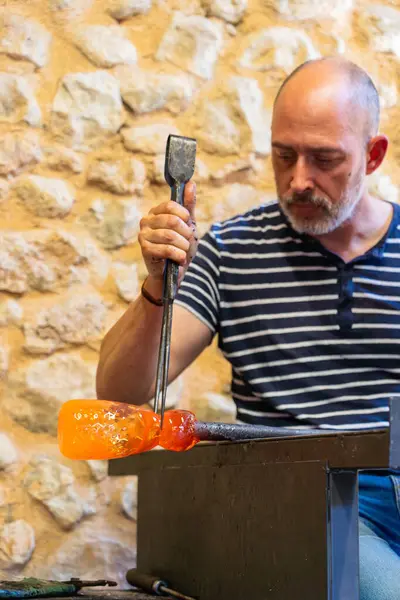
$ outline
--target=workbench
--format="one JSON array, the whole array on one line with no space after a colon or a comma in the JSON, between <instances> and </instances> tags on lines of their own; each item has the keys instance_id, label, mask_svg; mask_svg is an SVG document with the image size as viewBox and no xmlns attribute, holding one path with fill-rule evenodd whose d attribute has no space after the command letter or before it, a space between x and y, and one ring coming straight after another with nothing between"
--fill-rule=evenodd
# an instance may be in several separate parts
<instances>
[{"instance_id":1,"label":"workbench","mask_svg":"<svg viewBox=\"0 0 400 600\"><path fill-rule=\"evenodd\" d=\"M276 438L239 442L208 443L181 454L159 450L110 462L109 475L138 475L137 567L141 571L156 575L169 581L171 587L202 600L357 600L359 596L358 502L358 474L360 470L400 468L400 400L390 400L390 428L363 432L332 432L309 436Z\"/></svg>"}]
</instances>

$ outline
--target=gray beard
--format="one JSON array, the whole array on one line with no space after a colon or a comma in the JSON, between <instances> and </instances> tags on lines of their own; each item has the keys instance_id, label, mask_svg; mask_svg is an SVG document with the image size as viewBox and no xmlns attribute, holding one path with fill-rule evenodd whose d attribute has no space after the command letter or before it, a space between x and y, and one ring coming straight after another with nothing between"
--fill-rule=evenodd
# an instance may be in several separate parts
<instances>
[{"instance_id":1,"label":"gray beard","mask_svg":"<svg viewBox=\"0 0 400 600\"><path fill-rule=\"evenodd\" d=\"M282 210L286 216L294 230L301 234L316 235L316 236L328 234L339 228L345 222L351 218L356 208L361 197L361 185L359 185L348 198L335 205L325 198L311 195L295 195L288 199L279 198L280 203ZM291 205L296 202L306 202L322 208L324 215L314 219L306 217L300 218L293 215L290 209Z\"/></svg>"}]
</instances>

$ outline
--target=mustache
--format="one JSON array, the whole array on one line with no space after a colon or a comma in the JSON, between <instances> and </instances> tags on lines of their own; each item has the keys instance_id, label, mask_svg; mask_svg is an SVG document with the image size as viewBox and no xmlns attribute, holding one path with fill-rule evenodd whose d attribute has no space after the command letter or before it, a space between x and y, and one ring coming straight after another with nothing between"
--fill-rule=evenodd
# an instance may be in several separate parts
<instances>
[{"instance_id":1,"label":"mustache","mask_svg":"<svg viewBox=\"0 0 400 600\"><path fill-rule=\"evenodd\" d=\"M314 194L311 192L307 192L303 193L294 193L285 200L288 207L294 204L311 204L317 207L321 207L327 210L331 209L331 202L325 198Z\"/></svg>"}]
</instances>

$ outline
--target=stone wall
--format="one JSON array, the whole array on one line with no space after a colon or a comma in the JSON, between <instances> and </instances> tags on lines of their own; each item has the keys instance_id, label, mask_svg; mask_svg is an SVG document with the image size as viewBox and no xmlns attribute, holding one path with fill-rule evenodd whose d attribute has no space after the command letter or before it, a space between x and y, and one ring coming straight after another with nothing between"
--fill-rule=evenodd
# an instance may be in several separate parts
<instances>
[{"instance_id":1,"label":"stone wall","mask_svg":"<svg viewBox=\"0 0 400 600\"><path fill-rule=\"evenodd\" d=\"M163 156L167 134L175 132L198 138L199 145L196 178L198 185L198 220L203 233L212 221L233 215L274 196L269 150L269 134L272 100L281 81L299 62L322 55L343 53L368 69L378 85L384 107L382 129L393 139L388 161L371 183L375 193L396 202L399 181L400 135L397 105L400 46L400 0L370 2L363 0L0 0L0 376L2 407L0 438L0 578L34 575L47 578L110 577L123 583L125 570L135 564L135 519L136 485L134 478L109 481L104 461L72 462L60 456L55 438L58 408L67 398L94 397L94 376L101 337L136 295L145 274L137 242L139 217L170 193L163 179ZM234 418L229 397L229 371L213 346L170 388L169 405L190 406L203 418Z\"/></svg>"}]
</instances>

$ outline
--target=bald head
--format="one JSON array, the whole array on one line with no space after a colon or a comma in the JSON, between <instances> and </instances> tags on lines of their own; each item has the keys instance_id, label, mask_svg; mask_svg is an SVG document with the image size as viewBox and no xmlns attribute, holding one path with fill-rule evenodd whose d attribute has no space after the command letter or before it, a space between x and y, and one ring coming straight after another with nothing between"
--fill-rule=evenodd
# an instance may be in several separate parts
<instances>
[{"instance_id":1,"label":"bald head","mask_svg":"<svg viewBox=\"0 0 400 600\"><path fill-rule=\"evenodd\" d=\"M352 123L358 122L367 140L376 135L379 127L380 113L379 95L371 78L364 70L350 61L337 57L329 57L304 63L295 69L285 80L279 90L274 103L274 113L285 95L291 95L295 98L301 99L299 94L316 93L325 94L327 101L340 93L348 106Z\"/></svg>"}]
</instances>

